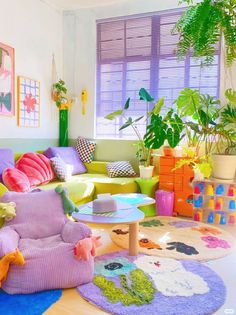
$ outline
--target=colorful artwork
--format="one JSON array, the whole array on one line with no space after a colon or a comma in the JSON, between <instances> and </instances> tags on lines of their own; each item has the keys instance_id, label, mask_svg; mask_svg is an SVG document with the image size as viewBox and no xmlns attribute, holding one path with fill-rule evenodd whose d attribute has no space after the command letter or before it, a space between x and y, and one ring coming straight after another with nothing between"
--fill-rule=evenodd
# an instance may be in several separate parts
<instances>
[{"instance_id":1,"label":"colorful artwork","mask_svg":"<svg viewBox=\"0 0 236 315\"><path fill-rule=\"evenodd\" d=\"M12 48L8 46L1 43L0 44L0 114L2 115L9 116L13 116L15 113L14 84L15 79L14 62L14 48Z\"/></svg>"},{"instance_id":2,"label":"colorful artwork","mask_svg":"<svg viewBox=\"0 0 236 315\"><path fill-rule=\"evenodd\" d=\"M20 76L17 78L18 98L18 125L22 127L39 127L40 119L40 82L35 80Z\"/></svg>"}]
</instances>

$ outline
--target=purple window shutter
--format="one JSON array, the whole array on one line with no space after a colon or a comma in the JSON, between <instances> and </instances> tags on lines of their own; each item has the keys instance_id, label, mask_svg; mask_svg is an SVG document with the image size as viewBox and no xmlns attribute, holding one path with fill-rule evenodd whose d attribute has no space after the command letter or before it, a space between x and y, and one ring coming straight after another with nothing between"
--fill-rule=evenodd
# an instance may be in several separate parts
<instances>
[{"instance_id":1,"label":"purple window shutter","mask_svg":"<svg viewBox=\"0 0 236 315\"><path fill-rule=\"evenodd\" d=\"M135 118L145 113L145 105L139 100L138 93L139 89L143 87L147 89L155 99L164 97L166 101L166 109L173 106L173 102L184 87L188 87L198 89L203 93L207 93L213 96L218 96L219 92L219 83L220 49L217 50L214 63L209 68L202 68L199 60L198 62L189 54L183 61L179 61L175 55L176 46L179 38L177 34L172 34L171 30L180 16L181 12L166 11L148 15L142 15L131 17L125 17L117 20L97 21L97 83L96 116L96 136L102 138L135 138L131 128L129 128L119 131L120 126L125 122L121 118L111 121L104 119L107 114L119 109L124 105L127 98L131 97L131 103L129 111L129 115ZM145 133L145 126L144 122L140 121L140 130Z\"/></svg>"}]
</instances>

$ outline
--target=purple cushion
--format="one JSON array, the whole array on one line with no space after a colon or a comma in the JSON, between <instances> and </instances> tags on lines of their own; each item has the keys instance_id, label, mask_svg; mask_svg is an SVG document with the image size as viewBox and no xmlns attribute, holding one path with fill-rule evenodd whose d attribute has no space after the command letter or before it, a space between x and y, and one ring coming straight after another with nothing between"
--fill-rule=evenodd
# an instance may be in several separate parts
<instances>
[{"instance_id":1,"label":"purple cushion","mask_svg":"<svg viewBox=\"0 0 236 315\"><path fill-rule=\"evenodd\" d=\"M5 226L12 226L16 232L20 235L21 238L33 238L31 239L43 238L58 234L60 234L62 228L67 220L66 216L64 214L63 203L60 195L53 190L46 191L37 191L26 193L9 192L5 193L1 200L3 202L16 202L16 217L12 220L5 223Z\"/></svg>"},{"instance_id":2,"label":"purple cushion","mask_svg":"<svg viewBox=\"0 0 236 315\"><path fill-rule=\"evenodd\" d=\"M12 150L10 149L4 148L0 148L0 182L2 182L2 175L3 171L7 168L14 168L15 165L14 160L14 154Z\"/></svg>"},{"instance_id":3,"label":"purple cushion","mask_svg":"<svg viewBox=\"0 0 236 315\"><path fill-rule=\"evenodd\" d=\"M44 155L50 159L59 155L62 160L67 164L72 165L73 167L72 175L80 174L85 173L87 172L86 168L80 158L75 148L71 147L49 147L44 153Z\"/></svg>"}]
</instances>

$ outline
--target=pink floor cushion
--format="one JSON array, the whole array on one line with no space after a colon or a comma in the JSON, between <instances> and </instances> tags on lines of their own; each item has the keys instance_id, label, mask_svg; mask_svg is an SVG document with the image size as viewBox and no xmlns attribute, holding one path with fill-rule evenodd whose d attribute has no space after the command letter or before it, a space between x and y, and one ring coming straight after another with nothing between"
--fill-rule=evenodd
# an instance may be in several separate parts
<instances>
[{"instance_id":1,"label":"pink floor cushion","mask_svg":"<svg viewBox=\"0 0 236 315\"><path fill-rule=\"evenodd\" d=\"M74 254L74 247L77 242L92 235L90 230L84 223L70 221L64 214L63 204L60 196L53 190L46 191L38 191L27 193L7 192L0 200L7 203L10 200L16 203L16 216L12 221L5 223L4 227L0 230L0 258L18 247L25 259L25 266L11 265L7 279L3 284L2 289L10 294L31 293L44 290L62 288L71 288L91 281L93 277L94 263L93 257L90 255L88 261L82 260L77 260Z\"/></svg>"},{"instance_id":2,"label":"pink floor cushion","mask_svg":"<svg viewBox=\"0 0 236 315\"><path fill-rule=\"evenodd\" d=\"M32 152L24 154L18 161L17 160L16 166L19 170L26 174L30 182L31 187L33 187L37 186L41 184L45 184L49 182L55 178L55 175L51 165L50 161L47 157L42 154Z\"/></svg>"},{"instance_id":3,"label":"pink floor cushion","mask_svg":"<svg viewBox=\"0 0 236 315\"><path fill-rule=\"evenodd\" d=\"M30 191L30 183L28 178L24 173L19 170L15 168L8 168L6 169L5 169L2 175L4 185L11 191L20 192L26 192Z\"/></svg>"}]
</instances>

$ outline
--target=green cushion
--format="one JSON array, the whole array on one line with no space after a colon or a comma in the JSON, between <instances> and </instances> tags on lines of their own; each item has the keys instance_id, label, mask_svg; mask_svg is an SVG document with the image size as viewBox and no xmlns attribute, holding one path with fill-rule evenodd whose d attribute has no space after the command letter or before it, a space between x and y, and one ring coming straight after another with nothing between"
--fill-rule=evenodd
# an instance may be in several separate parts
<instances>
[{"instance_id":1,"label":"green cushion","mask_svg":"<svg viewBox=\"0 0 236 315\"><path fill-rule=\"evenodd\" d=\"M93 174L107 174L107 164L110 162L100 161L93 161L90 163L84 163L87 169L87 172Z\"/></svg>"},{"instance_id":2,"label":"green cushion","mask_svg":"<svg viewBox=\"0 0 236 315\"><path fill-rule=\"evenodd\" d=\"M122 193L133 193L138 191L138 186L135 182L135 178L109 178L107 175L103 174L92 174L86 173L84 174L72 176L78 178L79 178L80 181L93 183L95 187L95 198L98 194L107 193L115 194Z\"/></svg>"},{"instance_id":3,"label":"green cushion","mask_svg":"<svg viewBox=\"0 0 236 315\"><path fill-rule=\"evenodd\" d=\"M73 176L71 180L67 182L55 181L49 183L38 187L39 188L43 190L55 189L58 185L62 185L68 189L69 196L72 201L78 205L86 203L92 200L93 200L94 191L94 187L93 183L80 182L80 180L74 176Z\"/></svg>"}]
</instances>

